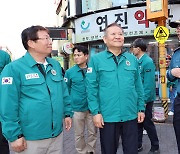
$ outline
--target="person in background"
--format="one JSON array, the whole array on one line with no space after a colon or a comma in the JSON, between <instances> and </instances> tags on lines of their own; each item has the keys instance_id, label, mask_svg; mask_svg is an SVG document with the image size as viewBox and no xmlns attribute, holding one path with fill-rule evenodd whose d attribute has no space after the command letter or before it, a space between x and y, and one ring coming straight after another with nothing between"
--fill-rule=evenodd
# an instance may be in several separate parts
<instances>
[{"instance_id":1,"label":"person in background","mask_svg":"<svg viewBox=\"0 0 180 154\"><path fill-rule=\"evenodd\" d=\"M157 135L156 128L153 121L152 120L152 109L154 101L156 97L155 82L155 66L152 59L149 56L146 52L147 46L147 45L144 39L140 38L137 38L133 43L133 52L136 57L137 57L138 61L139 68L142 81L144 90L144 94L145 108L145 118L143 123L139 123L138 126L138 150L139 152L143 150L142 142L143 134L143 130L144 128L147 132L147 134L151 142L151 148L148 154L158 154L160 153L159 148L159 140Z\"/></svg>"},{"instance_id":2,"label":"person in background","mask_svg":"<svg viewBox=\"0 0 180 154\"><path fill-rule=\"evenodd\" d=\"M108 49L91 57L88 65L87 76L88 105L90 110L93 115L93 120L96 127L100 128L100 136L101 148L102 154L116 154L119 144L119 138L121 134L123 150L124 154L138 154L138 135L137 122L143 122L144 118L144 109L145 111L143 96L143 89L141 79L139 72L138 63L136 57L128 52L123 52L122 50L124 42L124 35L123 30L120 25L116 23L112 23L105 28L104 35L103 39Z\"/></svg>"},{"instance_id":3,"label":"person in background","mask_svg":"<svg viewBox=\"0 0 180 154\"><path fill-rule=\"evenodd\" d=\"M0 123L0 154L7 154L11 153L9 151L9 147L8 142L3 135L2 132L1 122ZM11 62L11 60L10 55L6 52L2 50L1 51L1 46L0 48L0 76L1 74L1 73L5 66ZM1 117L0 116L0 121L1 121Z\"/></svg>"},{"instance_id":4,"label":"person in background","mask_svg":"<svg viewBox=\"0 0 180 154\"><path fill-rule=\"evenodd\" d=\"M168 111L168 115L174 115L174 100L177 94L177 84L178 80L177 80L174 82L172 82L168 80L167 82L167 86L169 89L169 97L171 105L171 108L169 112Z\"/></svg>"},{"instance_id":5,"label":"person in background","mask_svg":"<svg viewBox=\"0 0 180 154\"><path fill-rule=\"evenodd\" d=\"M72 101L72 107L74 112L73 119L74 128L75 136L75 145L76 149L79 154L91 154L95 153L95 148L97 136L97 129L94 125L93 123L93 119L92 115L89 110L87 100L86 79L87 64L88 58L88 49L84 46L78 45L73 48L73 55L74 61L76 64L71 68L66 71L65 76L65 80L67 84ZM85 140L85 126L87 126L88 135L87 142L87 144Z\"/></svg>"},{"instance_id":6,"label":"person in background","mask_svg":"<svg viewBox=\"0 0 180 154\"><path fill-rule=\"evenodd\" d=\"M19 59L12 62L3 69L1 76L1 91L0 110L2 121L2 131L7 140L9 141L13 150L17 154L63 154L63 120L65 117L65 129L70 130L72 121L71 118L73 114L70 103L71 103L66 84L63 79L61 67L59 63L53 59L48 57L52 50L52 41L49 35L48 29L38 25L29 27L23 30L21 34L22 42L24 47L27 51L25 55Z\"/></svg>"},{"instance_id":7,"label":"person in background","mask_svg":"<svg viewBox=\"0 0 180 154\"><path fill-rule=\"evenodd\" d=\"M180 154L180 47L179 47L175 50L170 63L169 68L167 72L167 77L169 81L173 82L177 80L178 80L177 89L177 95L174 101L174 109L173 124L175 132L177 142L178 150L179 154ZM176 28L176 32L178 37L179 42L180 40L180 20L175 21L171 22L170 23L170 27L175 28Z\"/></svg>"},{"instance_id":8,"label":"person in background","mask_svg":"<svg viewBox=\"0 0 180 154\"><path fill-rule=\"evenodd\" d=\"M11 62L11 58L9 54L6 52L2 50L1 49L1 45L0 48L0 75L5 66Z\"/></svg>"}]
</instances>

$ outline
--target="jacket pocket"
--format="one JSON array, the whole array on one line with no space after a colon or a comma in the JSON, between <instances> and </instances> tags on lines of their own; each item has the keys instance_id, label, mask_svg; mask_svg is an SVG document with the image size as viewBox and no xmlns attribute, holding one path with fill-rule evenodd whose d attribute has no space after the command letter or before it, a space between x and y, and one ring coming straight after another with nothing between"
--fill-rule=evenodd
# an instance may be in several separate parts
<instances>
[{"instance_id":1,"label":"jacket pocket","mask_svg":"<svg viewBox=\"0 0 180 154\"><path fill-rule=\"evenodd\" d=\"M105 67L103 68L99 68L99 77L100 83L102 83L111 82L114 78L116 74L115 68L111 67Z\"/></svg>"},{"instance_id":2,"label":"jacket pocket","mask_svg":"<svg viewBox=\"0 0 180 154\"><path fill-rule=\"evenodd\" d=\"M38 78L39 79L34 79L26 80L22 82L22 85L26 86L30 86L39 85L43 84L45 81L44 79Z\"/></svg>"},{"instance_id":3,"label":"jacket pocket","mask_svg":"<svg viewBox=\"0 0 180 154\"><path fill-rule=\"evenodd\" d=\"M129 77L135 77L135 74L137 70L135 67L124 67L124 74L122 74L128 78Z\"/></svg>"}]
</instances>

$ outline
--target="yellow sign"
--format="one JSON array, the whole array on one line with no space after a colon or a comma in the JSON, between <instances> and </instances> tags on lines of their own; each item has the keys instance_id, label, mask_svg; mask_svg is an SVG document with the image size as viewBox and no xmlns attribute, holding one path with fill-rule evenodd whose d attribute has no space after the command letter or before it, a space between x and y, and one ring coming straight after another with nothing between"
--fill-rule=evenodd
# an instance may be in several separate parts
<instances>
[{"instance_id":1,"label":"yellow sign","mask_svg":"<svg viewBox=\"0 0 180 154\"><path fill-rule=\"evenodd\" d=\"M154 36L157 42L162 43L160 44L166 43L164 42L168 39L169 35L169 31L166 27L162 26L157 27L154 31Z\"/></svg>"},{"instance_id":2,"label":"yellow sign","mask_svg":"<svg viewBox=\"0 0 180 154\"><path fill-rule=\"evenodd\" d=\"M161 76L161 83L165 83L166 80L164 79L166 79L165 76Z\"/></svg>"}]
</instances>

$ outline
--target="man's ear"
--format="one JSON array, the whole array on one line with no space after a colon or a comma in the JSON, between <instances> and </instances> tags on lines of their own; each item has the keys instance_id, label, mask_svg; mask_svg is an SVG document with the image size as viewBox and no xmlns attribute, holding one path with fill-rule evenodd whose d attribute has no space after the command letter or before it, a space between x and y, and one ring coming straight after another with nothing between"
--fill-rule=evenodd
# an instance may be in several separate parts
<instances>
[{"instance_id":1,"label":"man's ear","mask_svg":"<svg viewBox=\"0 0 180 154\"><path fill-rule=\"evenodd\" d=\"M27 45L28 43L29 48L34 48L35 42L32 40L28 40Z\"/></svg>"},{"instance_id":2,"label":"man's ear","mask_svg":"<svg viewBox=\"0 0 180 154\"><path fill-rule=\"evenodd\" d=\"M141 51L141 48L137 47L138 51Z\"/></svg>"},{"instance_id":3,"label":"man's ear","mask_svg":"<svg viewBox=\"0 0 180 154\"><path fill-rule=\"evenodd\" d=\"M106 45L107 40L106 42L106 36L103 36L103 40Z\"/></svg>"}]
</instances>

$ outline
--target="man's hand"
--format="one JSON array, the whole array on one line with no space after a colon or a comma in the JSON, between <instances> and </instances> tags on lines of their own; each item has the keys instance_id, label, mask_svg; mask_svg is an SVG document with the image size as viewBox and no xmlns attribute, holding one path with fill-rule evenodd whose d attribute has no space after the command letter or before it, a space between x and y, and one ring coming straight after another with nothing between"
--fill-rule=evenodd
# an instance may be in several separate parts
<instances>
[{"instance_id":1,"label":"man's hand","mask_svg":"<svg viewBox=\"0 0 180 154\"><path fill-rule=\"evenodd\" d=\"M180 78L180 68L174 68L171 70L171 74L176 77L179 78Z\"/></svg>"},{"instance_id":2,"label":"man's hand","mask_svg":"<svg viewBox=\"0 0 180 154\"><path fill-rule=\"evenodd\" d=\"M171 85L169 88L169 92L170 90L172 93L173 89Z\"/></svg>"},{"instance_id":3,"label":"man's hand","mask_svg":"<svg viewBox=\"0 0 180 154\"><path fill-rule=\"evenodd\" d=\"M25 150L26 148L27 150L27 145L26 141L24 137L22 137L10 143L13 150L13 151L17 152L21 152Z\"/></svg>"},{"instance_id":4,"label":"man's hand","mask_svg":"<svg viewBox=\"0 0 180 154\"><path fill-rule=\"evenodd\" d=\"M138 112L138 123L142 123L144 121L145 115L143 112Z\"/></svg>"},{"instance_id":5,"label":"man's hand","mask_svg":"<svg viewBox=\"0 0 180 154\"><path fill-rule=\"evenodd\" d=\"M72 126L72 118L70 117L66 117L65 120L65 127L68 132Z\"/></svg>"},{"instance_id":6,"label":"man's hand","mask_svg":"<svg viewBox=\"0 0 180 154\"><path fill-rule=\"evenodd\" d=\"M93 116L93 121L95 126L99 128L103 128L104 124L103 118L101 114L96 114L98 115Z\"/></svg>"}]
</instances>

